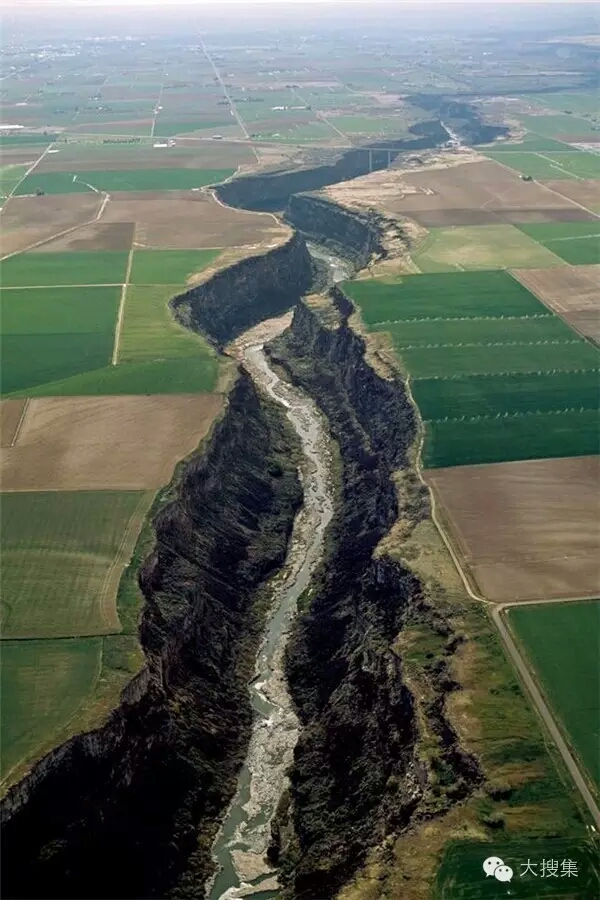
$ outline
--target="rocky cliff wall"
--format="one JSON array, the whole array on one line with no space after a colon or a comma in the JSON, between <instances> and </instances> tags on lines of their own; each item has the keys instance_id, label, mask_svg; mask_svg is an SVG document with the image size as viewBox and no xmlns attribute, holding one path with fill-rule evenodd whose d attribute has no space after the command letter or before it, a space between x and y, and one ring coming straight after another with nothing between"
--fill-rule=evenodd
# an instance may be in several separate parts
<instances>
[{"instance_id":1,"label":"rocky cliff wall","mask_svg":"<svg viewBox=\"0 0 600 900\"><path fill-rule=\"evenodd\" d=\"M122 703L102 729L75 738L45 757L7 797L2 805L3 835L2 897L7 898L122 898L204 897L203 882L211 868L210 847L217 821L233 794L237 769L245 755L251 724L247 687L261 630L260 586L271 571L281 564L301 494L295 462L299 450L277 406L259 397L248 377L243 374L232 389L224 416L215 427L208 447L186 465L173 501L164 506L155 517L156 546L139 575L146 602L140 632L148 665L124 694Z\"/></svg>"},{"instance_id":2,"label":"rocky cliff wall","mask_svg":"<svg viewBox=\"0 0 600 900\"><path fill-rule=\"evenodd\" d=\"M243 176L219 185L216 190L219 199L231 206L260 211L284 210L292 194L317 190L328 185L354 178L387 167L400 153L432 148L448 141L448 135L436 118L428 122L419 123L409 129L412 134L411 139L381 141L346 151L332 164L278 172Z\"/></svg>"},{"instance_id":3,"label":"rocky cliff wall","mask_svg":"<svg viewBox=\"0 0 600 900\"><path fill-rule=\"evenodd\" d=\"M329 248L336 254L350 258L357 269L365 267L374 254L384 255L384 249L381 241L377 215L350 212L332 201L319 196L308 194L296 194L291 197L285 212L285 218L307 238Z\"/></svg>"},{"instance_id":4,"label":"rocky cliff wall","mask_svg":"<svg viewBox=\"0 0 600 900\"><path fill-rule=\"evenodd\" d=\"M269 347L271 355L316 401L325 413L342 455L342 500L330 534L330 552L308 596L288 646L287 675L302 726L291 773L291 787L273 827L272 857L280 861L284 897L305 900L332 898L362 862L369 848L422 814L430 791L430 773L418 751L419 729L415 701L403 680L402 661L393 646L405 623L430 620L436 615L425 599L420 582L407 568L385 556L374 558L374 548L400 514L427 517L427 500L417 510L400 510L391 476L394 470L407 466L407 450L416 436L416 420L402 383L381 379L365 361L365 343L346 324L351 307L345 297L334 289L339 315L339 327L324 326L318 310L301 303L295 313L291 329ZM442 666L435 678L434 696L427 713L430 727L443 738L446 775L466 793L479 778L477 763L461 750L444 713L444 695L452 688ZM451 637L452 629L441 619L435 626Z\"/></svg>"},{"instance_id":5,"label":"rocky cliff wall","mask_svg":"<svg viewBox=\"0 0 600 900\"><path fill-rule=\"evenodd\" d=\"M251 256L215 274L205 282L174 298L170 303L174 316L186 327L204 332L219 346L223 346L244 331L265 319L280 314L295 305L311 284L313 276L312 261L302 237L295 232L283 245L258 256Z\"/></svg>"}]
</instances>

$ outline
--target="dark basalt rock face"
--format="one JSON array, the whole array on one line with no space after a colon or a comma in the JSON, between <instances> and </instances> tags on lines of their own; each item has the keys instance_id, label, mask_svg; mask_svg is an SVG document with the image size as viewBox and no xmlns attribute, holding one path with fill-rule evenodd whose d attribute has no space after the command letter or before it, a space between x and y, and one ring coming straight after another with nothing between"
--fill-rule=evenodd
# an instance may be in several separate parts
<instances>
[{"instance_id":1,"label":"dark basalt rock face","mask_svg":"<svg viewBox=\"0 0 600 900\"><path fill-rule=\"evenodd\" d=\"M510 130L507 126L495 125L483 122L477 109L470 103L441 95L429 94L412 95L410 100L414 104L439 116L441 120L452 128L463 142L470 145L487 144L499 137L504 137L508 135Z\"/></svg>"},{"instance_id":2,"label":"dark basalt rock face","mask_svg":"<svg viewBox=\"0 0 600 900\"><path fill-rule=\"evenodd\" d=\"M313 397L326 414L342 458L342 493L338 512L329 532L330 551L293 631L287 654L288 680L302 726L291 772L291 788L272 826L271 857L280 861L284 897L299 900L331 899L364 860L369 847L403 828L418 812L428 788L428 773L417 753L418 728L413 697L403 681L401 659L393 649L394 640L405 624L435 615L423 596L420 581L407 569L387 557L373 558L373 549L399 515L391 473L407 465L406 452L416 433L414 413L402 383L382 380L364 360L364 342L347 325L346 318L353 307L337 289L333 290L342 319L338 328L323 328L316 313L302 303L295 312L292 328L268 347L270 354ZM442 737L447 749L445 763L467 793L481 779L477 762L462 751L444 714L444 695L454 688L442 672L437 679L439 701L430 712L430 724ZM439 627L452 636L452 629L440 618Z\"/></svg>"},{"instance_id":3,"label":"dark basalt rock face","mask_svg":"<svg viewBox=\"0 0 600 900\"><path fill-rule=\"evenodd\" d=\"M385 252L381 241L378 216L348 211L334 202L320 196L309 194L296 194L291 197L285 212L285 219L301 232L303 236L331 249L334 253L351 259L357 269L363 268L375 253L382 257Z\"/></svg>"},{"instance_id":4,"label":"dark basalt rock face","mask_svg":"<svg viewBox=\"0 0 600 900\"><path fill-rule=\"evenodd\" d=\"M216 193L221 201L235 207L260 211L271 211L284 210L292 194L317 190L326 186L386 168L399 154L432 148L448 141L448 135L437 118L431 121L419 123L409 129L413 137L407 140L390 140L367 144L344 152L335 163L312 167L239 177L216 187Z\"/></svg>"},{"instance_id":5,"label":"dark basalt rock face","mask_svg":"<svg viewBox=\"0 0 600 900\"><path fill-rule=\"evenodd\" d=\"M155 516L156 546L139 575L146 602L140 632L147 663L104 728L76 737L45 757L7 797L2 805L3 833L2 897L8 898L115 898L204 897L203 881L211 871L210 847L218 822L233 794L237 770L245 755L252 725L247 683L263 626L257 592L267 575L281 565L301 493L295 462L298 447L278 407L260 398L245 374L234 386L223 418L216 424L207 449L187 464L173 500Z\"/></svg>"},{"instance_id":6,"label":"dark basalt rock face","mask_svg":"<svg viewBox=\"0 0 600 900\"><path fill-rule=\"evenodd\" d=\"M237 336L265 319L278 315L293 307L310 287L313 277L313 264L303 238L295 232L283 245L261 255L247 258L217 273L206 282L174 298L170 303L174 316L186 327L204 332L218 346L222 347Z\"/></svg>"}]
</instances>

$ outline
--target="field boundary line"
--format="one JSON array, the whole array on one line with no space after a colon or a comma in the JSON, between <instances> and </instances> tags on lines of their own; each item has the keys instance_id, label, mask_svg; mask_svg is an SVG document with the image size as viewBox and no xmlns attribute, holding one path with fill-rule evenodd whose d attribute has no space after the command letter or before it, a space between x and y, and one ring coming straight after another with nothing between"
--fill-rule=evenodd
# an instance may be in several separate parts
<instances>
[{"instance_id":1,"label":"field boundary line","mask_svg":"<svg viewBox=\"0 0 600 900\"><path fill-rule=\"evenodd\" d=\"M21 415L11 442L9 446L10 448L14 447L16 443L22 427L24 423L25 417L29 407L32 398L26 398Z\"/></svg>"},{"instance_id":2,"label":"field boundary line","mask_svg":"<svg viewBox=\"0 0 600 900\"><path fill-rule=\"evenodd\" d=\"M94 224L98 222L106 207L106 203L110 198L110 194L104 199L98 211L94 217L82 223L70 227L48 237L37 241L19 250L14 251L8 254L1 256L0 260L4 261L15 256L31 251L38 247ZM12 197L8 199L18 199Z\"/></svg>"},{"instance_id":3,"label":"field boundary line","mask_svg":"<svg viewBox=\"0 0 600 900\"><path fill-rule=\"evenodd\" d=\"M519 644L510 625L506 610L521 605L517 602L498 605L492 609L491 614L510 656L540 715L589 811L598 830L600 830L600 809L586 779L587 771L582 763L578 764L577 754L572 751L559 723L560 719L554 715L546 699L534 666L528 665L526 653L521 651Z\"/></svg>"},{"instance_id":4,"label":"field boundary line","mask_svg":"<svg viewBox=\"0 0 600 900\"><path fill-rule=\"evenodd\" d=\"M274 213L269 212L255 211L243 209L239 209L235 207L230 206L222 201L213 187L207 188L207 193L223 208L238 213L254 215L262 215L271 217L280 227L282 224L281 219L277 217ZM233 179L234 176L230 176L224 183ZM213 248L216 249L225 249L223 248ZM201 248L204 249L212 249L210 248Z\"/></svg>"},{"instance_id":5,"label":"field boundary line","mask_svg":"<svg viewBox=\"0 0 600 900\"><path fill-rule=\"evenodd\" d=\"M528 666L501 615L504 605L495 603L474 592L451 541L437 515L435 491L423 477L422 455L425 439L425 429L419 408L412 393L410 374L403 378L409 400L415 412L418 428L418 437L415 459L415 472L427 491L430 499L430 511L431 519L449 553L467 593L472 600L483 604L490 614L508 654L537 713L559 752L566 767L596 826L600 831L600 810L583 774L582 769L568 747L555 718L538 687ZM561 602L557 598L549 602ZM547 602L542 599L536 602L543 603Z\"/></svg>"},{"instance_id":6,"label":"field boundary line","mask_svg":"<svg viewBox=\"0 0 600 900\"><path fill-rule=\"evenodd\" d=\"M122 286L121 295L115 331L115 338L111 363L112 366L117 366L120 339L127 291L132 268L134 249L134 241L132 238L132 245L129 252L127 267L125 275L125 280Z\"/></svg>"},{"instance_id":7,"label":"field boundary line","mask_svg":"<svg viewBox=\"0 0 600 900\"><path fill-rule=\"evenodd\" d=\"M147 503L148 510L156 493L144 491L124 530L122 538L104 578L99 595L99 609L102 617L107 627L117 629L116 633L123 633L123 627L120 619L116 602L120 579L113 597L111 598L110 583L117 566L123 563L123 572L128 561L124 559L124 553L130 536L135 540L141 531L146 512L140 513ZM134 542L129 560L133 554L135 546ZM111 613L114 613L115 622L111 620Z\"/></svg>"},{"instance_id":8,"label":"field boundary line","mask_svg":"<svg viewBox=\"0 0 600 900\"><path fill-rule=\"evenodd\" d=\"M245 124L240 116L218 69L207 49L204 41L200 38L200 46L208 62L213 70L214 74L222 89L225 97L229 104L229 106L238 125L244 134L247 141L248 141L258 163L260 163L260 159L257 152L252 143Z\"/></svg>"},{"instance_id":9,"label":"field boundary line","mask_svg":"<svg viewBox=\"0 0 600 900\"><path fill-rule=\"evenodd\" d=\"M3 285L3 290L6 291L34 290L38 289L43 290L55 289L82 288L107 287L121 287L123 282L116 282L114 283L99 283L77 284L60 284L38 285L19 285L9 286Z\"/></svg>"},{"instance_id":10,"label":"field boundary line","mask_svg":"<svg viewBox=\"0 0 600 900\"><path fill-rule=\"evenodd\" d=\"M550 163L552 168L555 168L559 171L564 172L568 176L580 180L585 180L585 179L575 174L570 172L562 166L555 160L550 157L546 156L540 152L534 150L534 155L539 157Z\"/></svg>"},{"instance_id":11,"label":"field boundary line","mask_svg":"<svg viewBox=\"0 0 600 900\"><path fill-rule=\"evenodd\" d=\"M542 181L535 180L535 183L539 185L548 192L557 196L571 204L581 209L591 215L596 219L600 219L600 213L595 212L582 204L563 194L559 191L553 188L551 188ZM514 175L516 174L516 170L500 162L496 159L493 160L505 169L509 171Z\"/></svg>"},{"instance_id":12,"label":"field boundary line","mask_svg":"<svg viewBox=\"0 0 600 900\"><path fill-rule=\"evenodd\" d=\"M36 168L42 161L52 146L57 142L51 141L46 147L42 153L31 166L30 166L22 177L14 187L6 199L5 202L12 197L17 189Z\"/></svg>"}]
</instances>

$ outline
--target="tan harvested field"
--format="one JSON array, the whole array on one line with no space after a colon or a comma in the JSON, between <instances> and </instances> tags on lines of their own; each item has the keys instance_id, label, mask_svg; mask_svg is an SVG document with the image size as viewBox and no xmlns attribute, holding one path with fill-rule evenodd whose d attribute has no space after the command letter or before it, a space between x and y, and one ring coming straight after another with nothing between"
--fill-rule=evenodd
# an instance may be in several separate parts
<instances>
[{"instance_id":1,"label":"tan harvested field","mask_svg":"<svg viewBox=\"0 0 600 900\"><path fill-rule=\"evenodd\" d=\"M168 483L177 462L192 452L206 433L222 406L222 396L218 394L198 395L120 396L42 398L30 400L15 445L0 452L0 472L3 491L91 490L145 490L156 489Z\"/></svg>"},{"instance_id":2,"label":"tan harvested field","mask_svg":"<svg viewBox=\"0 0 600 900\"><path fill-rule=\"evenodd\" d=\"M18 399L0 400L0 447L10 447L14 440L20 425L25 405L27 401Z\"/></svg>"},{"instance_id":3,"label":"tan harvested field","mask_svg":"<svg viewBox=\"0 0 600 900\"><path fill-rule=\"evenodd\" d=\"M426 228L434 227L516 223L593 220L594 216L585 212L567 198L560 197L534 182L524 183L516 173L491 160L473 161L472 153L463 163L458 156L450 166L446 160L437 165L413 170L392 169L357 179L353 182L327 189L329 196L364 205L374 205L384 213L410 217Z\"/></svg>"},{"instance_id":4,"label":"tan harvested field","mask_svg":"<svg viewBox=\"0 0 600 900\"><path fill-rule=\"evenodd\" d=\"M134 236L135 222L103 223L99 222L82 228L69 234L46 243L39 247L39 252L89 251L94 250L102 250L127 251L131 248Z\"/></svg>"},{"instance_id":5,"label":"tan harvested field","mask_svg":"<svg viewBox=\"0 0 600 900\"><path fill-rule=\"evenodd\" d=\"M438 469L426 472L426 479L433 488L461 553L484 596L498 602L598 595L600 591L600 532L598 528L598 485L600 477L600 457L574 457Z\"/></svg>"},{"instance_id":6,"label":"tan harvested field","mask_svg":"<svg viewBox=\"0 0 600 900\"><path fill-rule=\"evenodd\" d=\"M579 332L595 341L600 343L600 265L587 265L585 266L565 266L553 269L515 269L512 273L518 280L548 306Z\"/></svg>"},{"instance_id":7,"label":"tan harvested field","mask_svg":"<svg viewBox=\"0 0 600 900\"><path fill-rule=\"evenodd\" d=\"M208 193L200 192L174 191L170 192L132 192L111 198L106 207L102 222L136 222L135 246L154 248L193 249L229 247L267 243L277 243L289 235L289 229L267 213L252 213L236 210L223 206Z\"/></svg>"},{"instance_id":8,"label":"tan harvested field","mask_svg":"<svg viewBox=\"0 0 600 900\"><path fill-rule=\"evenodd\" d=\"M3 147L0 153L0 165L4 166L13 165L24 165L28 163L33 164L43 151L44 145L38 150L38 145L33 146L15 147L8 149Z\"/></svg>"},{"instance_id":9,"label":"tan harvested field","mask_svg":"<svg viewBox=\"0 0 600 900\"><path fill-rule=\"evenodd\" d=\"M592 209L600 203L600 180L568 179L553 181L555 180L544 181L543 184L576 202L581 204L588 209Z\"/></svg>"},{"instance_id":10,"label":"tan harvested field","mask_svg":"<svg viewBox=\"0 0 600 900\"><path fill-rule=\"evenodd\" d=\"M5 203L0 216L0 228L2 232L2 256L25 249L38 241L44 240L71 228L90 222L99 211L102 200L98 195L89 193L73 194L62 195L47 195L39 197L12 197Z\"/></svg>"},{"instance_id":11,"label":"tan harvested field","mask_svg":"<svg viewBox=\"0 0 600 900\"><path fill-rule=\"evenodd\" d=\"M39 172L110 170L121 170L127 168L145 169L176 168L235 168L239 165L256 164L256 159L248 144L205 140L177 139L176 146L169 148L154 148L152 143L133 145L124 144L80 143L59 144L59 152L45 157L38 168ZM157 137L153 142L167 140Z\"/></svg>"}]
</instances>

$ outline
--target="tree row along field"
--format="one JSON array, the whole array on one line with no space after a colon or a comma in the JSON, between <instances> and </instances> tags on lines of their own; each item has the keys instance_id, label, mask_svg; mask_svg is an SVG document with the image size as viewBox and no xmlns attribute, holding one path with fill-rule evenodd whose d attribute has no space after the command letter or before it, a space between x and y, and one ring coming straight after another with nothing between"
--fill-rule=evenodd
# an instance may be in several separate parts
<instances>
[{"instance_id":1,"label":"tree row along field","mask_svg":"<svg viewBox=\"0 0 600 900\"><path fill-rule=\"evenodd\" d=\"M395 285L363 280L344 284L344 290L360 309L362 320L374 330L388 332L404 368L411 377L413 394L427 427L423 461L427 467L463 465L545 457L595 454L598 450L597 412L600 395L600 351L589 342L581 338L505 271L407 276Z\"/></svg>"}]
</instances>

